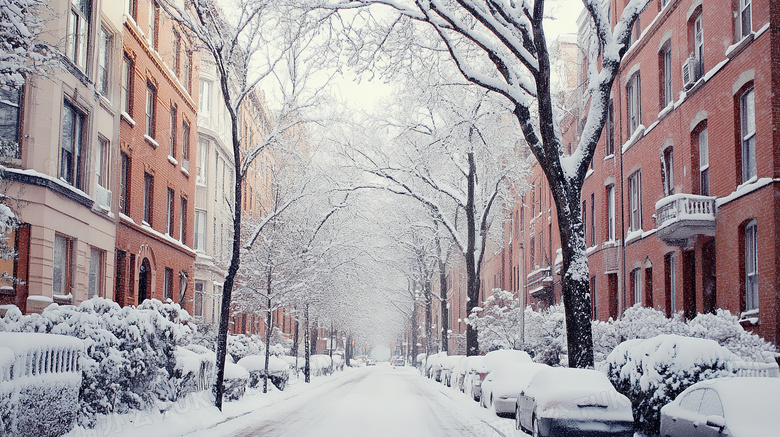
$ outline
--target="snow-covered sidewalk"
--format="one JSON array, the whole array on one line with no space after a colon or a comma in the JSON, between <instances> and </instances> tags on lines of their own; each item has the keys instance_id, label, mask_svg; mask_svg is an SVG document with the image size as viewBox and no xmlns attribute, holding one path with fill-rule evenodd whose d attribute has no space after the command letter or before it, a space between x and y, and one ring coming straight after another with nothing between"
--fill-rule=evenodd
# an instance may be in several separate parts
<instances>
[{"instance_id":1,"label":"snow-covered sidewalk","mask_svg":"<svg viewBox=\"0 0 780 437\"><path fill-rule=\"evenodd\" d=\"M212 397L208 391L192 394L175 404L164 413L152 411L136 411L126 414L118 414L100 417L95 429L75 428L65 436L72 437L102 436L131 437L156 437L177 436L191 434L196 435L213 434L205 431L220 424L240 418L269 406L281 404L288 400L304 394L324 393L346 382L359 377L361 369L345 367L343 372L337 372L331 375L313 378L310 384L304 383L302 378L298 381L290 381L285 391L279 391L269 381L269 393L263 394L261 389L248 388L245 396L237 401L225 402L221 413L213 404Z\"/></svg>"}]
</instances>

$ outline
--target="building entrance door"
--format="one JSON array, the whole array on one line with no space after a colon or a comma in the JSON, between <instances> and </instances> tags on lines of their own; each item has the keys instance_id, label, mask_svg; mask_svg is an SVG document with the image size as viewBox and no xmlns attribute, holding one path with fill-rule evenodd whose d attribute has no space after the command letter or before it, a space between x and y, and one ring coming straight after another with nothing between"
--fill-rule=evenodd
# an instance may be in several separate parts
<instances>
[{"instance_id":1,"label":"building entrance door","mask_svg":"<svg viewBox=\"0 0 780 437\"><path fill-rule=\"evenodd\" d=\"M138 301L139 304L148 298L148 292L150 288L151 270L150 264L148 258L143 258L139 271Z\"/></svg>"}]
</instances>

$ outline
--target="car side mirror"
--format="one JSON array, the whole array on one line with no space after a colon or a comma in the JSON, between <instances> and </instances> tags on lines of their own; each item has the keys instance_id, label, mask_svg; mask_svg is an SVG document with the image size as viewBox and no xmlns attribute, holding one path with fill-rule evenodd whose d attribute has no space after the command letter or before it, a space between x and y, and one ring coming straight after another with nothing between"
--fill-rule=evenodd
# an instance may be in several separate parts
<instances>
[{"instance_id":1,"label":"car side mirror","mask_svg":"<svg viewBox=\"0 0 780 437\"><path fill-rule=\"evenodd\" d=\"M726 426L726 422L724 418L716 415L711 415L706 418L706 425L711 427L716 428L721 432Z\"/></svg>"}]
</instances>

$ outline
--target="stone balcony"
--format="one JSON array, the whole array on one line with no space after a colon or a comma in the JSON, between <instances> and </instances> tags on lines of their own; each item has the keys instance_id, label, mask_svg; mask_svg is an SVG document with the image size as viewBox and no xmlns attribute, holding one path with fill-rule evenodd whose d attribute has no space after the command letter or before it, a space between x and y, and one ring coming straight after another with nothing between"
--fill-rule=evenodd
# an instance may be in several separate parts
<instances>
[{"instance_id":1,"label":"stone balcony","mask_svg":"<svg viewBox=\"0 0 780 437\"><path fill-rule=\"evenodd\" d=\"M656 226L658 236L669 245L678 246L685 246L689 245L690 240L698 236L715 236L715 218L716 214L715 197L682 193L665 197L656 203Z\"/></svg>"},{"instance_id":2,"label":"stone balcony","mask_svg":"<svg viewBox=\"0 0 780 437\"><path fill-rule=\"evenodd\" d=\"M536 295L550 290L553 283L553 277L550 268L539 268L527 275L527 288L530 295Z\"/></svg>"}]
</instances>

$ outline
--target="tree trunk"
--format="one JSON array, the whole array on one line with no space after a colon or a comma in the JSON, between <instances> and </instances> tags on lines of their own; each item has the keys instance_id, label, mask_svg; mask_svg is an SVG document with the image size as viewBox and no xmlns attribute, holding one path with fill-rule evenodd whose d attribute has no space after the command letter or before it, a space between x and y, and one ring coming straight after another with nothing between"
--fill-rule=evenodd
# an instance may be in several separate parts
<instances>
[{"instance_id":1,"label":"tree trunk","mask_svg":"<svg viewBox=\"0 0 780 437\"><path fill-rule=\"evenodd\" d=\"M428 357L431 353L431 335L432 303L432 299L430 287L429 282L424 285L425 313L425 341L426 363Z\"/></svg>"},{"instance_id":2,"label":"tree trunk","mask_svg":"<svg viewBox=\"0 0 780 437\"><path fill-rule=\"evenodd\" d=\"M310 382L310 356L311 352L310 337L309 309L308 302L305 306L304 315L305 331L304 335L305 335L304 343L305 347L305 355L304 372L305 382L308 383Z\"/></svg>"},{"instance_id":3,"label":"tree trunk","mask_svg":"<svg viewBox=\"0 0 780 437\"><path fill-rule=\"evenodd\" d=\"M294 335L293 352L295 355L295 368L296 380L298 373L298 366L299 348L300 344L299 339L299 330L300 322L296 316L294 327Z\"/></svg>"},{"instance_id":4,"label":"tree trunk","mask_svg":"<svg viewBox=\"0 0 780 437\"><path fill-rule=\"evenodd\" d=\"M265 371L263 389L263 393L267 393L268 383L268 372L270 357L270 343L273 327L273 312L271 308L270 287L270 282L268 282L267 287L267 301L268 315L266 319L266 337L265 360Z\"/></svg>"},{"instance_id":5,"label":"tree trunk","mask_svg":"<svg viewBox=\"0 0 780 437\"><path fill-rule=\"evenodd\" d=\"M476 166L473 152L469 152L467 155L469 163L469 172L467 180L467 200L465 213L467 222L467 247L465 255L466 261L467 287L467 316L471 315L472 311L479 303L479 293L480 281L478 275L475 249L476 245L475 195L476 175ZM473 356L479 354L479 348L477 332L469 323L466 330L466 356Z\"/></svg>"},{"instance_id":6,"label":"tree trunk","mask_svg":"<svg viewBox=\"0 0 780 437\"><path fill-rule=\"evenodd\" d=\"M441 256L438 263L439 265L439 282L441 309L441 351L447 353L449 352L448 343L449 316L449 310L447 306L447 287L446 266L444 262L441 262Z\"/></svg>"},{"instance_id":7,"label":"tree trunk","mask_svg":"<svg viewBox=\"0 0 780 437\"><path fill-rule=\"evenodd\" d=\"M417 325L417 305L414 301L413 308L411 318L411 336L410 334L412 345L411 351L412 357L412 364L415 368L418 364L417 361L418 349L417 344L418 340Z\"/></svg>"},{"instance_id":8,"label":"tree trunk","mask_svg":"<svg viewBox=\"0 0 780 437\"><path fill-rule=\"evenodd\" d=\"M236 178L234 186L233 207L233 235L231 260L223 286L218 336L217 340L216 375L213 391L215 398L215 405L221 412L224 389L224 374L226 358L228 328L229 328L230 307L235 277L240 265L242 201L242 188L243 176L241 172L242 159L237 116L230 106L230 102L225 97L225 101L231 121L231 131L234 165L234 173ZM229 96L228 79L224 74L221 78L223 96Z\"/></svg>"},{"instance_id":9,"label":"tree trunk","mask_svg":"<svg viewBox=\"0 0 780 437\"><path fill-rule=\"evenodd\" d=\"M559 214L559 232L561 237L562 255L562 271L564 272L562 280L562 294L565 311L569 367L590 368L594 367L594 361L592 337L591 304L588 261L586 251L586 243L583 224L581 218L580 194L579 190L573 190L563 199L567 204L565 208L558 208L558 212L564 210L570 214Z\"/></svg>"}]
</instances>

